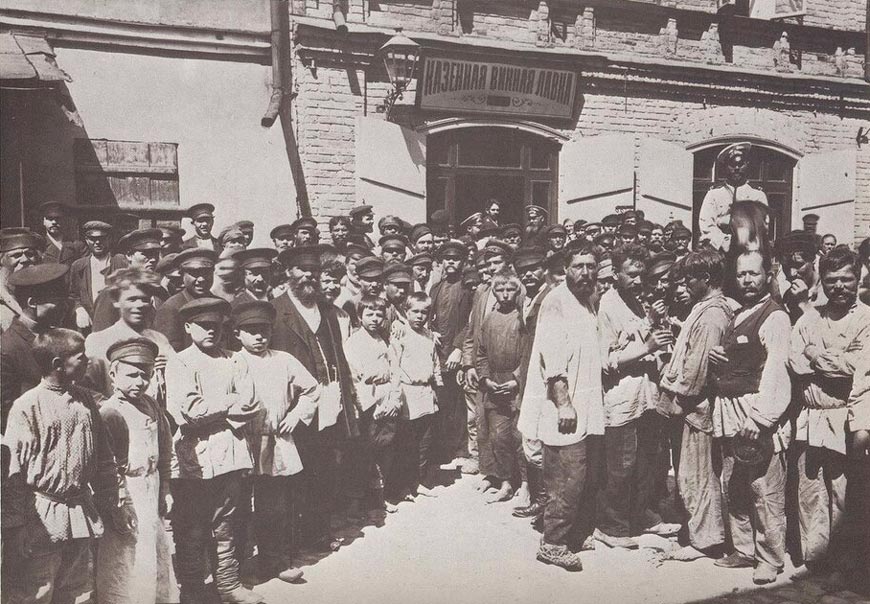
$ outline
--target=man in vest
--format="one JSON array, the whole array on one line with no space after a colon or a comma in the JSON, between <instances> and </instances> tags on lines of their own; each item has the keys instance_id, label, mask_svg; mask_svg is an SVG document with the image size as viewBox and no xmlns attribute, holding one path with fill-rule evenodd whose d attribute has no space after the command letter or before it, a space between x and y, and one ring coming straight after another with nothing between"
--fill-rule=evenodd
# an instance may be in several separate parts
<instances>
[{"instance_id":1,"label":"man in vest","mask_svg":"<svg viewBox=\"0 0 870 604\"><path fill-rule=\"evenodd\" d=\"M787 368L789 348L790 320L782 305L770 296L771 260L757 250L742 253L735 261L735 297L741 305L726 331L723 344L712 349L710 355L717 388L713 414L714 436L720 439L723 456L723 480L733 552L713 563L717 566L731 568L755 567L753 581L757 584L770 584L783 569L786 531L785 514L786 453L791 437L790 425L783 418L790 402L791 386Z\"/></svg>"}]
</instances>

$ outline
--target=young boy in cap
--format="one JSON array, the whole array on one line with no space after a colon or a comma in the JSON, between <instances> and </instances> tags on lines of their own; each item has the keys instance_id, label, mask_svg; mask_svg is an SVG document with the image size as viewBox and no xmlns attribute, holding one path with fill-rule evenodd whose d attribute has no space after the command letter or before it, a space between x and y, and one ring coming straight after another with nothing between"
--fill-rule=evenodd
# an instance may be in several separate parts
<instances>
[{"instance_id":1,"label":"young boy in cap","mask_svg":"<svg viewBox=\"0 0 870 604\"><path fill-rule=\"evenodd\" d=\"M183 248L202 248L216 252L221 248L216 238L212 235L212 231L214 224L214 215L215 207L209 203L200 203L192 206L188 209L187 214L193 225L195 231L194 235L183 241Z\"/></svg>"},{"instance_id":2,"label":"young boy in cap","mask_svg":"<svg viewBox=\"0 0 870 604\"><path fill-rule=\"evenodd\" d=\"M309 426L314 418L320 393L320 385L296 358L287 352L271 350L270 343L277 310L267 301L244 301L232 308L232 323L235 337L241 343L241 350L232 356L238 374L250 376L253 383L254 397L260 409L247 427L247 436L253 459L254 528L257 539L261 576L266 579L276 576L286 583L302 578L302 571L288 567L293 553L293 507L294 483L291 478L304 468L292 433L301 422Z\"/></svg>"},{"instance_id":3,"label":"young boy in cap","mask_svg":"<svg viewBox=\"0 0 870 604\"><path fill-rule=\"evenodd\" d=\"M120 533L128 534L135 526L135 517L128 506L119 506L119 493L124 487L123 477L119 474L97 406L90 392L75 384L83 375L87 364L83 337L73 330L50 329L37 336L33 343L33 355L42 377L40 383L17 399L11 407L3 441L11 456L8 479L4 481L2 495L4 556L3 593L12 602L82 602L91 600L93 590L90 559L93 540L103 534L104 522Z\"/></svg>"},{"instance_id":4,"label":"young boy in cap","mask_svg":"<svg viewBox=\"0 0 870 604\"><path fill-rule=\"evenodd\" d=\"M176 259L178 265L181 271L184 284L184 290L166 300L157 311L152 327L166 336L175 350L179 351L189 346L191 341L189 334L184 328L184 323L180 311L183 306L193 300L209 296L214 278L214 268L217 258L215 252L206 249L193 248L183 250Z\"/></svg>"},{"instance_id":5,"label":"young boy in cap","mask_svg":"<svg viewBox=\"0 0 870 604\"><path fill-rule=\"evenodd\" d=\"M177 596L168 537L162 521L171 510L170 475L172 452L172 436L168 420L155 400L145 393L153 376L155 361L160 351L154 342L144 337L136 336L117 341L105 352L114 391L109 399L101 403L100 410L119 471L125 476L126 489L123 500L135 510L136 526L128 535L110 529L104 533L97 550L96 569L96 584L100 602L171 602Z\"/></svg>"},{"instance_id":6,"label":"young boy in cap","mask_svg":"<svg viewBox=\"0 0 870 604\"><path fill-rule=\"evenodd\" d=\"M413 281L410 267L400 263L387 264L383 271L384 293L388 303L387 310L387 319L386 326L390 334L394 333L396 329L402 329L407 322L404 312L404 305L411 290Z\"/></svg>"},{"instance_id":7,"label":"young boy in cap","mask_svg":"<svg viewBox=\"0 0 870 604\"><path fill-rule=\"evenodd\" d=\"M243 476L254 467L243 429L260 410L250 374L242 370L221 346L223 325L229 314L230 303L217 298L201 297L190 301L180 307L178 319L192 343L178 354L180 363L170 365L167 377L168 397L167 410L178 428L174 436L174 451L178 464L173 466L171 487L174 504L172 520L182 604L207 602L209 597L205 590L204 553L215 561L213 572L216 587L222 602L238 604L259 604L263 598L241 585L236 546L244 531L238 526L237 509L244 505Z\"/></svg>"},{"instance_id":8,"label":"young boy in cap","mask_svg":"<svg viewBox=\"0 0 870 604\"><path fill-rule=\"evenodd\" d=\"M405 307L409 327L396 333L390 343L390 353L393 391L403 404L396 436L399 462L398 474L403 477L401 491L412 499L415 495L435 496L429 485L431 466L431 450L434 428L434 416L438 410L436 389L443 386L441 367L432 332L427 328L432 302L428 295L416 292L408 297Z\"/></svg>"},{"instance_id":9,"label":"young boy in cap","mask_svg":"<svg viewBox=\"0 0 870 604\"><path fill-rule=\"evenodd\" d=\"M374 473L378 477L382 495L391 498L395 495L395 477L392 471L394 454L392 446L396 431L396 424L400 405L393 393L388 340L385 327L387 303L382 297L364 296L359 303L361 329L354 332L346 341L344 347L356 392L361 414L360 422L363 435L367 438L369 447L373 454ZM383 503L388 511L395 511L395 505Z\"/></svg>"}]
</instances>

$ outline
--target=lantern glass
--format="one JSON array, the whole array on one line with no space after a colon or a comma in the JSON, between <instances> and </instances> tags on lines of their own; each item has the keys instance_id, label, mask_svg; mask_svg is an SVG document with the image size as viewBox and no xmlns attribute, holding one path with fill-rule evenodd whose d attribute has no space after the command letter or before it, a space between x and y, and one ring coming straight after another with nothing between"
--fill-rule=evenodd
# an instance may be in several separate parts
<instances>
[{"instance_id":1,"label":"lantern glass","mask_svg":"<svg viewBox=\"0 0 870 604\"><path fill-rule=\"evenodd\" d=\"M404 89L413 78L420 49L419 45L412 40L401 34L401 30L397 30L396 35L387 42L381 49L386 70L391 83L398 89Z\"/></svg>"}]
</instances>

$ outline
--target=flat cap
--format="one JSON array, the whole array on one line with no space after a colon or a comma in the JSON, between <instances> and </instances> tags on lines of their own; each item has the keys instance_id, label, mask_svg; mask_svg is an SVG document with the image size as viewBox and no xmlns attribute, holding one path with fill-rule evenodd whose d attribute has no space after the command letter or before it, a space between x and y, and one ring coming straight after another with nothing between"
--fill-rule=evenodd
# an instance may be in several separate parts
<instances>
[{"instance_id":1,"label":"flat cap","mask_svg":"<svg viewBox=\"0 0 870 604\"><path fill-rule=\"evenodd\" d=\"M344 253L345 257L356 256L364 257L371 254L371 250L365 245L359 243L351 242L347 242L344 247Z\"/></svg>"},{"instance_id":2,"label":"flat cap","mask_svg":"<svg viewBox=\"0 0 870 604\"><path fill-rule=\"evenodd\" d=\"M306 229L311 230L318 230L318 222L313 217L303 216L294 221L290 226L293 231L304 230Z\"/></svg>"},{"instance_id":3,"label":"flat cap","mask_svg":"<svg viewBox=\"0 0 870 604\"><path fill-rule=\"evenodd\" d=\"M603 226L615 226L619 225L621 221L619 215L615 214L611 214L604 217L601 222Z\"/></svg>"},{"instance_id":4,"label":"flat cap","mask_svg":"<svg viewBox=\"0 0 870 604\"><path fill-rule=\"evenodd\" d=\"M638 225L637 229L639 233L651 233L653 229L653 224L648 221L641 221Z\"/></svg>"},{"instance_id":5,"label":"flat cap","mask_svg":"<svg viewBox=\"0 0 870 604\"><path fill-rule=\"evenodd\" d=\"M57 263L45 263L37 265L30 266L14 272L8 278L8 284L16 288L18 294L23 289L43 288L50 289L55 286L60 292L66 293L66 284L64 278L69 269L68 265Z\"/></svg>"},{"instance_id":6,"label":"flat cap","mask_svg":"<svg viewBox=\"0 0 870 604\"><path fill-rule=\"evenodd\" d=\"M40 215L46 217L61 217L67 214L67 207L63 203L56 201L46 201L39 205Z\"/></svg>"},{"instance_id":7,"label":"flat cap","mask_svg":"<svg viewBox=\"0 0 870 604\"><path fill-rule=\"evenodd\" d=\"M362 216L366 214L371 214L373 209L371 205L364 204L355 207L350 210L349 214L352 220Z\"/></svg>"},{"instance_id":8,"label":"flat cap","mask_svg":"<svg viewBox=\"0 0 870 604\"><path fill-rule=\"evenodd\" d=\"M523 230L521 226L517 223L509 223L502 226L500 230L500 237L506 237L514 235L522 235Z\"/></svg>"},{"instance_id":9,"label":"flat cap","mask_svg":"<svg viewBox=\"0 0 870 604\"><path fill-rule=\"evenodd\" d=\"M234 327L240 327L246 325L254 325L273 324L276 317L276 309L269 301L253 301L243 302L235 306L231 311L231 319Z\"/></svg>"},{"instance_id":10,"label":"flat cap","mask_svg":"<svg viewBox=\"0 0 870 604\"><path fill-rule=\"evenodd\" d=\"M490 239L482 251L482 255L486 258L494 256L503 256L507 261L513 253L513 248L505 242L494 239Z\"/></svg>"},{"instance_id":11,"label":"flat cap","mask_svg":"<svg viewBox=\"0 0 870 604\"><path fill-rule=\"evenodd\" d=\"M106 358L111 362L118 361L134 365L153 365L159 353L159 347L155 342L145 337L139 336L119 340L110 345L106 352Z\"/></svg>"},{"instance_id":12,"label":"flat cap","mask_svg":"<svg viewBox=\"0 0 870 604\"><path fill-rule=\"evenodd\" d=\"M162 257L158 262L155 268L156 272L162 275L167 275L180 274L180 270L177 261L178 253L170 253Z\"/></svg>"},{"instance_id":13,"label":"flat cap","mask_svg":"<svg viewBox=\"0 0 870 604\"><path fill-rule=\"evenodd\" d=\"M467 247L460 241L452 239L443 243L437 251L436 255L438 258L451 257L467 258L468 252Z\"/></svg>"},{"instance_id":14,"label":"flat cap","mask_svg":"<svg viewBox=\"0 0 870 604\"><path fill-rule=\"evenodd\" d=\"M625 211L620 215L620 219L624 222L626 219L630 218L639 219L638 211L631 209Z\"/></svg>"},{"instance_id":15,"label":"flat cap","mask_svg":"<svg viewBox=\"0 0 870 604\"><path fill-rule=\"evenodd\" d=\"M817 245L815 236L811 233L803 230L792 230L777 239L775 243L775 250L778 255L790 254L796 252L803 252L814 256L817 252Z\"/></svg>"},{"instance_id":16,"label":"flat cap","mask_svg":"<svg viewBox=\"0 0 870 604\"><path fill-rule=\"evenodd\" d=\"M386 235L379 239L378 243L382 250L393 249L406 249L409 245L408 239L401 235Z\"/></svg>"},{"instance_id":17,"label":"flat cap","mask_svg":"<svg viewBox=\"0 0 870 604\"><path fill-rule=\"evenodd\" d=\"M81 228L82 233L86 234L107 235L113 230L113 226L106 222L98 220L92 220L84 223Z\"/></svg>"},{"instance_id":18,"label":"flat cap","mask_svg":"<svg viewBox=\"0 0 870 604\"><path fill-rule=\"evenodd\" d=\"M317 271L321 269L321 257L322 247L318 245L305 245L307 246L292 247L284 250L278 254L277 258L280 263L287 268L296 267L309 271Z\"/></svg>"},{"instance_id":19,"label":"flat cap","mask_svg":"<svg viewBox=\"0 0 870 604\"><path fill-rule=\"evenodd\" d=\"M622 234L631 235L637 235L639 231L638 226L628 223L623 223L618 229L618 233Z\"/></svg>"},{"instance_id":20,"label":"flat cap","mask_svg":"<svg viewBox=\"0 0 870 604\"><path fill-rule=\"evenodd\" d=\"M239 240L246 241L245 233L238 227L234 225L231 225L221 230L217 238L221 245L225 245L226 242Z\"/></svg>"},{"instance_id":21,"label":"flat cap","mask_svg":"<svg viewBox=\"0 0 870 604\"><path fill-rule=\"evenodd\" d=\"M593 229L598 229L600 230L602 226L602 222L590 222L585 224L586 230Z\"/></svg>"},{"instance_id":22,"label":"flat cap","mask_svg":"<svg viewBox=\"0 0 870 604\"><path fill-rule=\"evenodd\" d=\"M42 250L45 246L45 239L40 235L25 228L18 228L13 227L4 229L0 233L0 252L8 252L16 249L31 248Z\"/></svg>"},{"instance_id":23,"label":"flat cap","mask_svg":"<svg viewBox=\"0 0 870 604\"><path fill-rule=\"evenodd\" d=\"M548 216L549 214L548 210L541 206L533 204L526 206L525 211L526 215L530 217L534 215L539 215Z\"/></svg>"},{"instance_id":24,"label":"flat cap","mask_svg":"<svg viewBox=\"0 0 870 604\"><path fill-rule=\"evenodd\" d=\"M382 232L385 227L391 226L399 230L399 231L403 230L403 222L397 217L392 215L388 215L381 218L378 222L378 227Z\"/></svg>"},{"instance_id":25,"label":"flat cap","mask_svg":"<svg viewBox=\"0 0 870 604\"><path fill-rule=\"evenodd\" d=\"M488 216L484 216L481 220L480 225L480 231L479 233L481 236L498 234L500 230L499 226L490 218Z\"/></svg>"},{"instance_id":26,"label":"flat cap","mask_svg":"<svg viewBox=\"0 0 870 604\"><path fill-rule=\"evenodd\" d=\"M214 205L207 203L200 203L194 205L187 209L186 214L192 221L203 216L213 216L215 209Z\"/></svg>"},{"instance_id":27,"label":"flat cap","mask_svg":"<svg viewBox=\"0 0 870 604\"><path fill-rule=\"evenodd\" d=\"M615 239L613 234L607 233L603 233L598 235L594 239L594 243L602 247L608 247L613 245Z\"/></svg>"},{"instance_id":28,"label":"flat cap","mask_svg":"<svg viewBox=\"0 0 870 604\"><path fill-rule=\"evenodd\" d=\"M367 256L362 258L357 262L356 269L357 275L361 277L374 278L381 278L383 275L385 267L384 261L382 259L375 256Z\"/></svg>"},{"instance_id":29,"label":"flat cap","mask_svg":"<svg viewBox=\"0 0 870 604\"><path fill-rule=\"evenodd\" d=\"M546 269L551 273L556 274L564 274L565 268L565 249L556 251L548 252L545 262Z\"/></svg>"},{"instance_id":30,"label":"flat cap","mask_svg":"<svg viewBox=\"0 0 870 604\"><path fill-rule=\"evenodd\" d=\"M567 236L567 230L563 225L559 224L555 224L547 227L546 232L547 236L560 235Z\"/></svg>"},{"instance_id":31,"label":"flat cap","mask_svg":"<svg viewBox=\"0 0 870 604\"><path fill-rule=\"evenodd\" d=\"M575 230L583 229L585 227L589 224L586 220L580 219L579 219L574 222L574 226Z\"/></svg>"},{"instance_id":32,"label":"flat cap","mask_svg":"<svg viewBox=\"0 0 870 604\"><path fill-rule=\"evenodd\" d=\"M686 227L681 224L674 227L671 234L671 239L682 238L692 238L692 232Z\"/></svg>"},{"instance_id":33,"label":"flat cap","mask_svg":"<svg viewBox=\"0 0 870 604\"><path fill-rule=\"evenodd\" d=\"M253 222L249 220L242 220L233 224L245 232L252 232L255 226Z\"/></svg>"},{"instance_id":34,"label":"flat cap","mask_svg":"<svg viewBox=\"0 0 870 604\"><path fill-rule=\"evenodd\" d=\"M192 300L180 308L179 313L184 322L201 323L222 323L225 318L229 315L231 308L230 303L223 299L215 297L204 297Z\"/></svg>"},{"instance_id":35,"label":"flat cap","mask_svg":"<svg viewBox=\"0 0 870 604\"><path fill-rule=\"evenodd\" d=\"M237 252L234 258L239 262L239 266L244 269L263 268L268 268L272 266L273 260L277 258L278 252L271 248L251 248Z\"/></svg>"},{"instance_id":36,"label":"flat cap","mask_svg":"<svg viewBox=\"0 0 870 604\"><path fill-rule=\"evenodd\" d=\"M421 265L430 265L434 262L432 254L426 252L422 252L413 255L406 259L406 263L410 266Z\"/></svg>"},{"instance_id":37,"label":"flat cap","mask_svg":"<svg viewBox=\"0 0 870 604\"><path fill-rule=\"evenodd\" d=\"M270 232L270 239L285 238L287 239L292 238L295 228L290 224L282 224L273 228Z\"/></svg>"},{"instance_id":38,"label":"flat cap","mask_svg":"<svg viewBox=\"0 0 870 604\"><path fill-rule=\"evenodd\" d=\"M536 247L520 247L514 254L512 260L515 269L518 273L528 269L543 265L546 257L543 249Z\"/></svg>"},{"instance_id":39,"label":"flat cap","mask_svg":"<svg viewBox=\"0 0 870 604\"><path fill-rule=\"evenodd\" d=\"M179 252L176 258L176 263L180 269L184 269L189 268L193 269L198 268L213 268L218 258L217 252L203 248L188 248Z\"/></svg>"},{"instance_id":40,"label":"flat cap","mask_svg":"<svg viewBox=\"0 0 870 604\"><path fill-rule=\"evenodd\" d=\"M183 238L185 231L181 227L168 225L156 227L161 231L163 239L170 240L179 240Z\"/></svg>"},{"instance_id":41,"label":"flat cap","mask_svg":"<svg viewBox=\"0 0 870 604\"><path fill-rule=\"evenodd\" d=\"M439 209L432 213L430 217L429 224L431 225L433 232L440 234L446 232L449 226L450 218L449 213L444 209Z\"/></svg>"},{"instance_id":42,"label":"flat cap","mask_svg":"<svg viewBox=\"0 0 870 604\"><path fill-rule=\"evenodd\" d=\"M464 229L483 220L483 212L475 212L467 217L460 223L460 227Z\"/></svg>"},{"instance_id":43,"label":"flat cap","mask_svg":"<svg viewBox=\"0 0 870 604\"><path fill-rule=\"evenodd\" d=\"M119 241L119 247L125 251L133 251L137 250L142 251L161 248L162 233L161 229L153 228L151 229L138 229L130 232L123 236Z\"/></svg>"},{"instance_id":44,"label":"flat cap","mask_svg":"<svg viewBox=\"0 0 870 604\"><path fill-rule=\"evenodd\" d=\"M675 263L676 261L676 255L669 252L662 252L651 257L647 263L647 272L649 277L653 278L657 278L669 272Z\"/></svg>"},{"instance_id":45,"label":"flat cap","mask_svg":"<svg viewBox=\"0 0 870 604\"><path fill-rule=\"evenodd\" d=\"M387 265L383 269L383 278L385 282L402 283L413 283L413 276L410 266L402 263L392 263Z\"/></svg>"},{"instance_id":46,"label":"flat cap","mask_svg":"<svg viewBox=\"0 0 870 604\"><path fill-rule=\"evenodd\" d=\"M411 228L410 233L409 239L412 243L416 243L419 239L428 234L432 234L432 229L426 224L416 224Z\"/></svg>"}]
</instances>

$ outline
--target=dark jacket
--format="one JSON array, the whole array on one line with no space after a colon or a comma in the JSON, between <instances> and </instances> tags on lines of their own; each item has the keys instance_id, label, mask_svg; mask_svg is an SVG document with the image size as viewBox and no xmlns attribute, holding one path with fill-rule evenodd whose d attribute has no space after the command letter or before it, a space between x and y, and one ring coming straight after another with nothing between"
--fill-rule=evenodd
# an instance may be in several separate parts
<instances>
[{"instance_id":1,"label":"dark jacket","mask_svg":"<svg viewBox=\"0 0 870 604\"><path fill-rule=\"evenodd\" d=\"M94 315L94 307L95 299L92 292L91 253L76 260L71 264L69 273L70 293L70 298L73 308L83 307L92 319ZM128 263L124 257L116 254L111 257L108 266L103 272L106 277L116 270L126 267Z\"/></svg>"},{"instance_id":2,"label":"dark jacket","mask_svg":"<svg viewBox=\"0 0 870 604\"><path fill-rule=\"evenodd\" d=\"M194 235L182 241L182 249L194 248L198 247L196 241L196 236ZM214 252L220 253L221 247L217 239L212 235L211 239L213 246Z\"/></svg>"},{"instance_id":3,"label":"dark jacket","mask_svg":"<svg viewBox=\"0 0 870 604\"><path fill-rule=\"evenodd\" d=\"M32 352L33 342L36 336L24 323L20 318L15 318L8 329L0 337L0 397L2 404L2 431L5 432L7 415L14 401L25 392L38 384L41 380L41 374Z\"/></svg>"},{"instance_id":4,"label":"dark jacket","mask_svg":"<svg viewBox=\"0 0 870 604\"><path fill-rule=\"evenodd\" d=\"M176 353L190 346L191 342L189 335L185 332L184 323L180 314L180 309L188 302L194 300L193 296L184 289L167 299L157 310L152 328L166 336Z\"/></svg>"},{"instance_id":5,"label":"dark jacket","mask_svg":"<svg viewBox=\"0 0 870 604\"><path fill-rule=\"evenodd\" d=\"M89 250L85 242L79 241L63 241L60 249L55 246L46 236L47 246L43 252L42 259L42 263L55 263L70 264L85 255Z\"/></svg>"},{"instance_id":6,"label":"dark jacket","mask_svg":"<svg viewBox=\"0 0 870 604\"><path fill-rule=\"evenodd\" d=\"M438 349L440 359L443 363L454 349L462 349L466 331L462 327L466 325L472 307L474 292L467 288L463 287L459 303L457 316L452 317L440 315L434 304L446 282L445 278L433 285L430 296L433 301L433 306L430 321L431 330L439 334L440 338Z\"/></svg>"}]
</instances>

